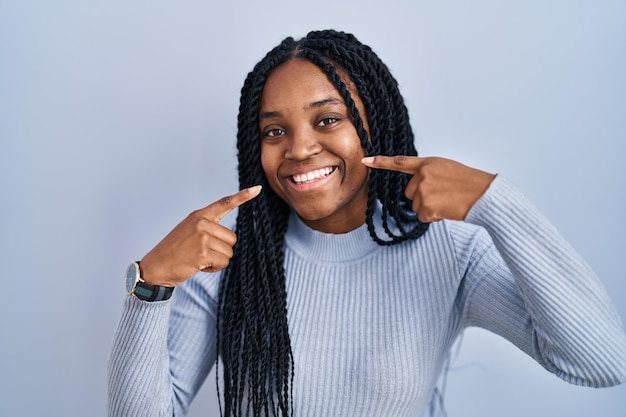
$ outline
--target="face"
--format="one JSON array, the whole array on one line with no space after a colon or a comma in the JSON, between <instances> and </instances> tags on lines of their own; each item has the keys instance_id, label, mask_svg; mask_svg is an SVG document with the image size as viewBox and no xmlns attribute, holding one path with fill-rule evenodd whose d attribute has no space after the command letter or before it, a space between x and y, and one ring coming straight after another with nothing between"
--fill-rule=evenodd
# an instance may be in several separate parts
<instances>
[{"instance_id":1,"label":"face","mask_svg":"<svg viewBox=\"0 0 626 417\"><path fill-rule=\"evenodd\" d=\"M263 170L274 192L292 208L309 227L327 233L345 233L358 227L364 223L367 198L368 169L360 161L365 155L348 109L338 91L319 67L305 59L291 59L278 67L269 75L263 90L259 111L259 125L261 136L261 158ZM354 90L350 90L361 115L365 115L363 104ZM350 81L340 72L347 85Z\"/></svg>"}]
</instances>

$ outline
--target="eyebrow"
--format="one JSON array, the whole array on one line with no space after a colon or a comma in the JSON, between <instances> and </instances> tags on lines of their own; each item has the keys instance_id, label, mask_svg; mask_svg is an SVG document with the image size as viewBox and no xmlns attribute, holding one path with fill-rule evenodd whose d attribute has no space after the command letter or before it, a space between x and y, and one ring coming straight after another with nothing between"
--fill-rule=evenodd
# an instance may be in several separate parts
<instances>
[{"instance_id":1,"label":"eyebrow","mask_svg":"<svg viewBox=\"0 0 626 417\"><path fill-rule=\"evenodd\" d=\"M332 97L327 98L313 102L305 106L304 109L306 111L313 109L322 107L329 104L334 104L345 105L343 101L339 99ZM259 116L259 120L263 120L268 118L279 117L281 116L281 113L277 111L269 111L265 112L261 112Z\"/></svg>"},{"instance_id":2,"label":"eyebrow","mask_svg":"<svg viewBox=\"0 0 626 417\"><path fill-rule=\"evenodd\" d=\"M311 103L303 109L306 110L310 110L316 108L322 107L328 104L344 104L343 101L333 97L330 97L325 99Z\"/></svg>"}]
</instances>

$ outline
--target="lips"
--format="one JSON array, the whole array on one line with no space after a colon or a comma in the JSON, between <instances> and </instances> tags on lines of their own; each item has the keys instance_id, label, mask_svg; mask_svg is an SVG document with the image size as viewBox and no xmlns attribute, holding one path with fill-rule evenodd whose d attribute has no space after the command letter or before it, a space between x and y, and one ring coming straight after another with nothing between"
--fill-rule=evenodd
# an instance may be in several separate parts
<instances>
[{"instance_id":1,"label":"lips","mask_svg":"<svg viewBox=\"0 0 626 417\"><path fill-rule=\"evenodd\" d=\"M291 176L291 180L296 184L305 184L314 182L327 176L331 174L335 171L336 167L326 167L324 168L316 169L305 173L297 174Z\"/></svg>"}]
</instances>

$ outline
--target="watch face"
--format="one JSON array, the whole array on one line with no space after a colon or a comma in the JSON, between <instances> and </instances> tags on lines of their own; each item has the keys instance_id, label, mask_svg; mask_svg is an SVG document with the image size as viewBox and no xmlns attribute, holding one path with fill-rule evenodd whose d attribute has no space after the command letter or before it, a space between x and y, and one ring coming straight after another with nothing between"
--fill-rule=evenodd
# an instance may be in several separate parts
<instances>
[{"instance_id":1,"label":"watch face","mask_svg":"<svg viewBox=\"0 0 626 417\"><path fill-rule=\"evenodd\" d=\"M139 269L137 263L133 262L129 266L126 273L126 289L128 293L131 293L135 287L137 280L138 282L139 274Z\"/></svg>"}]
</instances>

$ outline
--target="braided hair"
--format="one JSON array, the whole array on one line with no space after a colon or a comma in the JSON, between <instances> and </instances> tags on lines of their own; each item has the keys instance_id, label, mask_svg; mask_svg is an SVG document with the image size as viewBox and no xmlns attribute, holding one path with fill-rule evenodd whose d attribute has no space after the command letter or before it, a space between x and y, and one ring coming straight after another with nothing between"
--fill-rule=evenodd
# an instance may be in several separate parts
<instances>
[{"instance_id":1,"label":"braided hair","mask_svg":"<svg viewBox=\"0 0 626 417\"><path fill-rule=\"evenodd\" d=\"M223 405L220 397L220 414L227 416L290 416L293 411L292 389L294 373L294 364L287 322L287 299L284 269L284 238L290 208L271 189L262 169L261 160L258 108L265 82L272 70L288 60L296 58L308 59L323 70L342 96L348 108L361 143L367 155L417 155L407 110L396 81L386 66L373 51L350 34L327 30L311 32L298 41L288 37L266 55L248 75L241 91L237 133L238 164L240 188L263 184L263 193L238 209L236 228L238 239L231 262L224 272L218 296L218 354L223 364ZM406 174L385 170L372 170L370 174L366 218L367 227L372 238L381 245L390 245L417 238L427 231L428 224L419 221L404 193L409 178ZM346 83L354 85L367 113L360 115ZM382 231L375 229L374 217L379 201L382 209ZM370 135L364 125L364 119L368 123ZM350 78L344 80L339 72ZM217 369L218 387L220 375Z\"/></svg>"}]
</instances>

